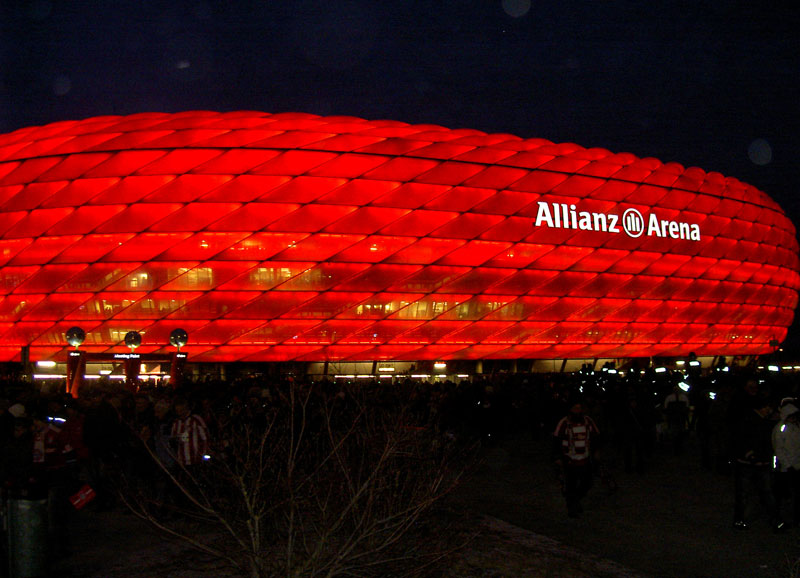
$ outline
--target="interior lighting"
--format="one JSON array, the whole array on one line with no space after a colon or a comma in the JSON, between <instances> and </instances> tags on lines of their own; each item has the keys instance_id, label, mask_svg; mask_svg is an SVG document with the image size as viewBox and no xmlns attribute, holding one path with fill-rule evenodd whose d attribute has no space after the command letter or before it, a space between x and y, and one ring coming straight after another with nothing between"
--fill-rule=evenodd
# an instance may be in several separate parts
<instances>
[{"instance_id":1,"label":"interior lighting","mask_svg":"<svg viewBox=\"0 0 800 578\"><path fill-rule=\"evenodd\" d=\"M435 362L434 364L434 368L440 370L446 369L447 366L445 362Z\"/></svg>"},{"instance_id":2,"label":"interior lighting","mask_svg":"<svg viewBox=\"0 0 800 578\"><path fill-rule=\"evenodd\" d=\"M685 382L682 382L678 384L678 386L682 391L687 392L690 390L690 385Z\"/></svg>"},{"instance_id":3,"label":"interior lighting","mask_svg":"<svg viewBox=\"0 0 800 578\"><path fill-rule=\"evenodd\" d=\"M770 365L766 368L771 372L778 372L780 371L780 367L776 365Z\"/></svg>"},{"instance_id":4,"label":"interior lighting","mask_svg":"<svg viewBox=\"0 0 800 578\"><path fill-rule=\"evenodd\" d=\"M44 368L52 368L56 367L56 362L51 360L41 360L36 362L37 367Z\"/></svg>"},{"instance_id":5,"label":"interior lighting","mask_svg":"<svg viewBox=\"0 0 800 578\"><path fill-rule=\"evenodd\" d=\"M665 367L658 367L654 369L655 373L665 373L667 370L667 368Z\"/></svg>"},{"instance_id":6,"label":"interior lighting","mask_svg":"<svg viewBox=\"0 0 800 578\"><path fill-rule=\"evenodd\" d=\"M66 379L67 376L64 374L33 374L33 379L62 379L60 378Z\"/></svg>"}]
</instances>

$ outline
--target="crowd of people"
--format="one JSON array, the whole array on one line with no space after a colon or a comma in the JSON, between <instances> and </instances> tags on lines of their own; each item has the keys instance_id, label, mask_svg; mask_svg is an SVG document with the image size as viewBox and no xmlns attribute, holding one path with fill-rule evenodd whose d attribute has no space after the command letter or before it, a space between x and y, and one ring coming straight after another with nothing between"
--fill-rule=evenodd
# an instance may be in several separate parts
<instances>
[{"instance_id":1,"label":"crowd of people","mask_svg":"<svg viewBox=\"0 0 800 578\"><path fill-rule=\"evenodd\" d=\"M345 397L353 386L367 392L366 398L377 404L405 404L410 425L427 428L449 440L478 440L490 446L512 437L527 436L546 442L554 440L554 459L563 478L569 516L581 514L581 501L597 471L597 450L613 446L626 471L645 474L657 448L679 454L685 452L688 435L697 439L702 465L735 479L734 525L746 529L759 503L777 531L800 523L800 418L797 384L791 377L717 368L704 372L629 370L623 379L614 369L599 371L587 367L576 373L526 374L498 374L459 381L363 380L345 387L342 381L251 376L227 382L210 379L186 381L178 391L165 385L129 391L118 383L99 382L83 390L77 400L65 394L57 383L37 389L29 382L7 382L0 398L0 478L6 499L47 499L50 505L52 552L57 555L69 552L69 518L74 508L84 506L100 510L116 507L117 490L112 473L122 472L133 478L156 479L159 468L200 466L218 450L220 432L229 423L263 423L274 408L287 405L291 388L310 388L325 398ZM168 502L167 483L155 486L155 494Z\"/></svg>"},{"instance_id":2,"label":"crowd of people","mask_svg":"<svg viewBox=\"0 0 800 578\"><path fill-rule=\"evenodd\" d=\"M792 375L746 370L733 371L721 366L710 372L671 372L659 378L647 371L635 373L627 381L614 379L591 383L581 380L580 393L573 387L562 412L564 416L554 430L553 456L562 478L569 516L581 513L580 501L592 485L592 477L603 462L604 448L611 447L621 456L626 471L644 474L658 449L677 455L685 454L687 437L692 436L699 451L697 457L703 467L733 478L734 494L733 528L747 529L755 518L765 519L776 531L781 532L800 524L800 406L798 384Z\"/></svg>"}]
</instances>

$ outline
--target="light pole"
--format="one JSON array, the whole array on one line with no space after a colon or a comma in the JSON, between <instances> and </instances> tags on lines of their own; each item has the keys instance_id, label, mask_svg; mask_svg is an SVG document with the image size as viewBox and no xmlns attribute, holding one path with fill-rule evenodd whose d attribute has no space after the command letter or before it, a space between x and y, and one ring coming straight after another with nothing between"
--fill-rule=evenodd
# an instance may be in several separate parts
<instances>
[{"instance_id":1,"label":"light pole","mask_svg":"<svg viewBox=\"0 0 800 578\"><path fill-rule=\"evenodd\" d=\"M181 347L185 346L188 341L188 335L186 331L180 328L176 328L170 334L170 342L177 350L172 357L170 372L170 383L173 389L177 389L181 384L187 355L180 351Z\"/></svg>"},{"instance_id":2,"label":"light pole","mask_svg":"<svg viewBox=\"0 0 800 578\"><path fill-rule=\"evenodd\" d=\"M73 398L77 398L82 385L85 372L86 360L84 351L77 349L84 343L86 336L84 330L79 327L75 326L67 330L65 335L67 343L76 349L68 352L67 369L67 377L66 390Z\"/></svg>"},{"instance_id":3,"label":"light pole","mask_svg":"<svg viewBox=\"0 0 800 578\"><path fill-rule=\"evenodd\" d=\"M140 355L134 352L140 346L142 341L141 336L137 331L129 331L125 336L124 340L126 345L130 348L131 352L125 358L126 387L132 392L136 392L138 385L138 379L141 367Z\"/></svg>"}]
</instances>

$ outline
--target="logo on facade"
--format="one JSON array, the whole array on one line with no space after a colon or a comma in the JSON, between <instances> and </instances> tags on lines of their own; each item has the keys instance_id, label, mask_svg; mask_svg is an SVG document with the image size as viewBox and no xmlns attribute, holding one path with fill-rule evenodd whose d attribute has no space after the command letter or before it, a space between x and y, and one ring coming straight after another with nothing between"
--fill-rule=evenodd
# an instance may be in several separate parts
<instances>
[{"instance_id":1,"label":"logo on facade","mask_svg":"<svg viewBox=\"0 0 800 578\"><path fill-rule=\"evenodd\" d=\"M578 211L576 205L563 203L549 203L539 200L537 216L535 223L536 227L546 226L552 228L606 232L616 234L623 232L633 239L643 235L680 240L701 241L700 228L698 224L659 218L654 211L645 218L640 211L634 208L627 208L621 217L614 213Z\"/></svg>"},{"instance_id":2,"label":"logo on facade","mask_svg":"<svg viewBox=\"0 0 800 578\"><path fill-rule=\"evenodd\" d=\"M644 218L638 210L633 208L628 208L623 214L622 222L625 233L634 238L640 237L643 233L645 229Z\"/></svg>"}]
</instances>

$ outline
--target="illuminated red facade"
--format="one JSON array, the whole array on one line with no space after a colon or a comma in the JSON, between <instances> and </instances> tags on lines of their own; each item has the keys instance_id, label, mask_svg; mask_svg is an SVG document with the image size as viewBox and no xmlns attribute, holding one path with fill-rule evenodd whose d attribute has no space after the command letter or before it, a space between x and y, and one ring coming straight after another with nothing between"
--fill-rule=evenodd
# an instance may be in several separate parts
<instances>
[{"instance_id":1,"label":"illuminated red facade","mask_svg":"<svg viewBox=\"0 0 800 578\"><path fill-rule=\"evenodd\" d=\"M92 352L123 351L126 331L143 333L141 352L169 351L168 333L179 326L190 334L186 350L193 361L574 358L674 355L735 355L767 352L770 340L782 340L793 318L800 284L795 228L765 193L731 178L656 160L534 139L396 122L291 114L189 112L93 118L19 130L0 138L0 360L19 359L21 346L30 345L32 359L65 359L65 330L77 325L88 333L83 349Z\"/></svg>"}]
</instances>

